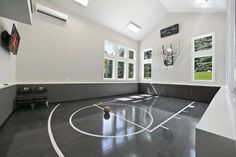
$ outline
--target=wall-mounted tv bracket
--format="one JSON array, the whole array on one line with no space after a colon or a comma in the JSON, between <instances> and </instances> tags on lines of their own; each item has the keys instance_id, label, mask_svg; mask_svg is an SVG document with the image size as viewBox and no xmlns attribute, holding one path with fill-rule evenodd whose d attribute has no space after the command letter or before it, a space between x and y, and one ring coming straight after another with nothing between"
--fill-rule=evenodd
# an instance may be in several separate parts
<instances>
[{"instance_id":1,"label":"wall-mounted tv bracket","mask_svg":"<svg viewBox=\"0 0 236 157\"><path fill-rule=\"evenodd\" d=\"M2 47L3 46L8 52L9 50L8 46L9 46L10 37L11 37L7 31L3 31L1 34Z\"/></svg>"}]
</instances>

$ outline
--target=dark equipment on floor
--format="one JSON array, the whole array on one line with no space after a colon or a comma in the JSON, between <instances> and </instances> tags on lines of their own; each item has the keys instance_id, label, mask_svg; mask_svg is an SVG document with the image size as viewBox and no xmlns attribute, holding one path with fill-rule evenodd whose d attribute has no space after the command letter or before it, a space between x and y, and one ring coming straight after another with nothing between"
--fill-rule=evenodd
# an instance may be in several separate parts
<instances>
[{"instance_id":1,"label":"dark equipment on floor","mask_svg":"<svg viewBox=\"0 0 236 157\"><path fill-rule=\"evenodd\" d=\"M29 105L33 111L35 105L45 104L48 108L48 96L47 91L48 91L46 87L39 86L34 88L34 89L31 87L26 86L18 88L16 95L15 103L14 108L16 110L20 107L26 106Z\"/></svg>"}]
</instances>

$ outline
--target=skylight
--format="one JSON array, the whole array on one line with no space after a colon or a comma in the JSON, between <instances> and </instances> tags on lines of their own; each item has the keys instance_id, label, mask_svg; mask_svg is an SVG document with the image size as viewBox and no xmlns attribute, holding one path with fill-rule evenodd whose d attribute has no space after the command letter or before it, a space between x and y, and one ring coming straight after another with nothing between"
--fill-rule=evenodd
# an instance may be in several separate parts
<instances>
[{"instance_id":1,"label":"skylight","mask_svg":"<svg viewBox=\"0 0 236 157\"><path fill-rule=\"evenodd\" d=\"M132 22L130 22L127 26L127 28L131 31L136 32L134 33L139 33L141 31L141 27L136 24Z\"/></svg>"},{"instance_id":2,"label":"skylight","mask_svg":"<svg viewBox=\"0 0 236 157\"><path fill-rule=\"evenodd\" d=\"M209 0L196 0L196 3L199 5L203 5L207 4L207 1Z\"/></svg>"},{"instance_id":3,"label":"skylight","mask_svg":"<svg viewBox=\"0 0 236 157\"><path fill-rule=\"evenodd\" d=\"M73 0L76 2L80 3L82 5L87 7L89 0Z\"/></svg>"}]
</instances>

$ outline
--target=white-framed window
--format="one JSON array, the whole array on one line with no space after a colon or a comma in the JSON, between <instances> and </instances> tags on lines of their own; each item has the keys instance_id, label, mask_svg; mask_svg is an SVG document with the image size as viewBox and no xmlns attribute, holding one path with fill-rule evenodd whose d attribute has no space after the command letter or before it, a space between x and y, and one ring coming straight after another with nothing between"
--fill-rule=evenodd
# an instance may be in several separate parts
<instances>
[{"instance_id":1,"label":"white-framed window","mask_svg":"<svg viewBox=\"0 0 236 157\"><path fill-rule=\"evenodd\" d=\"M135 74L134 63L128 63L128 79L134 79Z\"/></svg>"},{"instance_id":2,"label":"white-framed window","mask_svg":"<svg viewBox=\"0 0 236 157\"><path fill-rule=\"evenodd\" d=\"M142 58L142 71L143 77L142 75L143 80L152 80L152 57L153 53L152 55L153 50L151 49L147 49L143 51Z\"/></svg>"},{"instance_id":3,"label":"white-framed window","mask_svg":"<svg viewBox=\"0 0 236 157\"><path fill-rule=\"evenodd\" d=\"M117 79L125 79L125 62L123 61L118 61L117 64Z\"/></svg>"},{"instance_id":4,"label":"white-framed window","mask_svg":"<svg viewBox=\"0 0 236 157\"><path fill-rule=\"evenodd\" d=\"M127 65L127 78L131 80L134 79L135 79L136 71L136 51L132 49L128 49L127 56L128 60Z\"/></svg>"},{"instance_id":5,"label":"white-framed window","mask_svg":"<svg viewBox=\"0 0 236 157\"><path fill-rule=\"evenodd\" d=\"M105 40L104 49L104 53L107 54L114 55L114 44L112 42L106 41Z\"/></svg>"},{"instance_id":6,"label":"white-framed window","mask_svg":"<svg viewBox=\"0 0 236 157\"><path fill-rule=\"evenodd\" d=\"M126 56L126 54L127 48L124 47L120 45L116 45L116 55L119 57L125 58Z\"/></svg>"},{"instance_id":7,"label":"white-framed window","mask_svg":"<svg viewBox=\"0 0 236 157\"><path fill-rule=\"evenodd\" d=\"M104 67L104 79L113 79L114 77L114 60L112 59L104 58L104 65L103 63Z\"/></svg>"},{"instance_id":8,"label":"white-framed window","mask_svg":"<svg viewBox=\"0 0 236 157\"><path fill-rule=\"evenodd\" d=\"M113 42L107 41L105 41L104 44L104 61L103 73L103 77L104 79L123 80L133 80L135 79L136 55L136 51L134 50Z\"/></svg>"},{"instance_id":9,"label":"white-framed window","mask_svg":"<svg viewBox=\"0 0 236 157\"><path fill-rule=\"evenodd\" d=\"M200 82L204 81L205 82L214 82L215 80L215 33L209 33L193 38L192 39L192 81L196 81Z\"/></svg>"},{"instance_id":10,"label":"white-framed window","mask_svg":"<svg viewBox=\"0 0 236 157\"><path fill-rule=\"evenodd\" d=\"M134 60L135 58L135 51L130 49L128 51L128 57L129 59Z\"/></svg>"}]
</instances>

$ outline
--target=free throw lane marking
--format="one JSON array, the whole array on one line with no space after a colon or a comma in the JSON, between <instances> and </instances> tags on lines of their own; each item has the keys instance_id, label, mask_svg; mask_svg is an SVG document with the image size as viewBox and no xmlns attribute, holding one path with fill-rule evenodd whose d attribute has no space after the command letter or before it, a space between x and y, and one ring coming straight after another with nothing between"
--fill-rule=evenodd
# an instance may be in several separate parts
<instances>
[{"instance_id":1,"label":"free throw lane marking","mask_svg":"<svg viewBox=\"0 0 236 157\"><path fill-rule=\"evenodd\" d=\"M51 112L48 119L48 131L49 137L54 149L59 157L64 157L64 155L61 151L56 143L56 142L53 135L51 127L51 119L54 112L60 104L58 104L58 105L54 107L54 108Z\"/></svg>"}]
</instances>

